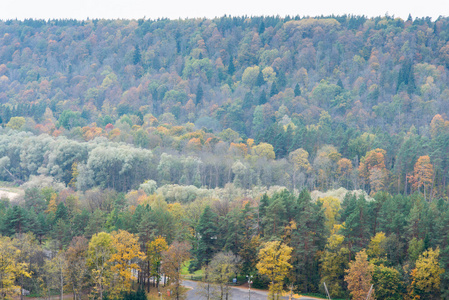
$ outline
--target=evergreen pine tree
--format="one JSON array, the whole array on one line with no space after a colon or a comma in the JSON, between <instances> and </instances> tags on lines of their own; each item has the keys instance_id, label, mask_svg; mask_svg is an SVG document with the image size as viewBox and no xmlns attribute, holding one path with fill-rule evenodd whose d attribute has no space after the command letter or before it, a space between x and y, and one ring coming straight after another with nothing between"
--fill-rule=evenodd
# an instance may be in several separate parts
<instances>
[{"instance_id":1,"label":"evergreen pine tree","mask_svg":"<svg viewBox=\"0 0 449 300\"><path fill-rule=\"evenodd\" d=\"M217 250L218 229L217 225L218 221L218 217L214 211L209 207L211 206L206 206L199 220L198 224L196 228L196 237L198 240L197 248L195 252L195 260L196 260L194 264L197 269L201 268L203 265L207 265L210 261Z\"/></svg>"},{"instance_id":2,"label":"evergreen pine tree","mask_svg":"<svg viewBox=\"0 0 449 300\"><path fill-rule=\"evenodd\" d=\"M279 92L277 88L277 86L275 82L273 82L271 86L270 95L270 97L272 97L277 94L279 93Z\"/></svg>"},{"instance_id":3,"label":"evergreen pine tree","mask_svg":"<svg viewBox=\"0 0 449 300\"><path fill-rule=\"evenodd\" d=\"M141 59L141 55L140 50L138 45L136 45L133 56L133 64L136 65L140 63Z\"/></svg>"},{"instance_id":4,"label":"evergreen pine tree","mask_svg":"<svg viewBox=\"0 0 449 300\"><path fill-rule=\"evenodd\" d=\"M260 87L261 86L265 83L265 82L262 71L260 69L256 80L256 85Z\"/></svg>"},{"instance_id":5,"label":"evergreen pine tree","mask_svg":"<svg viewBox=\"0 0 449 300\"><path fill-rule=\"evenodd\" d=\"M265 24L263 20L262 20L259 25L258 31L259 35L263 33L265 30Z\"/></svg>"},{"instance_id":6,"label":"evergreen pine tree","mask_svg":"<svg viewBox=\"0 0 449 300\"><path fill-rule=\"evenodd\" d=\"M265 92L266 91L262 91L260 96L259 99L259 105L263 105L263 104L267 103L267 98Z\"/></svg>"},{"instance_id":7,"label":"evergreen pine tree","mask_svg":"<svg viewBox=\"0 0 449 300\"><path fill-rule=\"evenodd\" d=\"M287 84L287 80L285 74L285 72L281 70L277 70L277 86L281 89L285 88L286 84Z\"/></svg>"},{"instance_id":8,"label":"evergreen pine tree","mask_svg":"<svg viewBox=\"0 0 449 300\"><path fill-rule=\"evenodd\" d=\"M413 66L411 66L408 78L407 92L410 94L414 93L416 89L416 87L414 75Z\"/></svg>"},{"instance_id":9,"label":"evergreen pine tree","mask_svg":"<svg viewBox=\"0 0 449 300\"><path fill-rule=\"evenodd\" d=\"M235 67L233 62L233 58L234 57L230 56L228 68L228 74L232 76L233 75L235 71Z\"/></svg>"},{"instance_id":10,"label":"evergreen pine tree","mask_svg":"<svg viewBox=\"0 0 449 300\"><path fill-rule=\"evenodd\" d=\"M247 92L245 95L242 105L242 107L245 111L246 110L250 108L251 108L254 103L254 97L252 93L251 92Z\"/></svg>"},{"instance_id":11,"label":"evergreen pine tree","mask_svg":"<svg viewBox=\"0 0 449 300\"><path fill-rule=\"evenodd\" d=\"M340 77L337 82L337 85L342 89L344 89L344 86L342 81Z\"/></svg>"},{"instance_id":12,"label":"evergreen pine tree","mask_svg":"<svg viewBox=\"0 0 449 300\"><path fill-rule=\"evenodd\" d=\"M220 219L220 232L225 234L225 238L224 247L225 251L232 251L237 256L242 246L242 242L244 238L244 226L242 218L242 214L238 209L234 209L225 216Z\"/></svg>"},{"instance_id":13,"label":"evergreen pine tree","mask_svg":"<svg viewBox=\"0 0 449 300\"><path fill-rule=\"evenodd\" d=\"M301 94L301 90L299 84L297 83L294 89L294 93L295 97L300 96Z\"/></svg>"},{"instance_id":14,"label":"evergreen pine tree","mask_svg":"<svg viewBox=\"0 0 449 300\"><path fill-rule=\"evenodd\" d=\"M259 230L259 234L263 233L263 223L262 221L266 214L266 210L270 203L270 200L267 194L265 193L262 197L260 201L258 209L259 209L258 220Z\"/></svg>"},{"instance_id":15,"label":"evergreen pine tree","mask_svg":"<svg viewBox=\"0 0 449 300\"><path fill-rule=\"evenodd\" d=\"M341 222L345 222L345 226L342 232L349 243L349 250L354 254L360 251L368 245L369 241L369 225L367 219L369 215L367 207L367 202L364 196L362 195L358 197L355 195L347 195L342 205Z\"/></svg>"},{"instance_id":16,"label":"evergreen pine tree","mask_svg":"<svg viewBox=\"0 0 449 300\"><path fill-rule=\"evenodd\" d=\"M293 257L297 263L295 265L295 273L296 279L302 291L309 292L318 290L320 280L318 266L318 258L313 254L324 250L327 234L325 224L326 219L323 211L319 203L312 202L310 194L306 189L302 190L297 199L296 210L294 221L298 230L294 230L292 234L291 245L294 249L293 253Z\"/></svg>"},{"instance_id":17,"label":"evergreen pine tree","mask_svg":"<svg viewBox=\"0 0 449 300\"><path fill-rule=\"evenodd\" d=\"M199 104L201 101L203 97L204 93L202 87L200 83L198 83L196 97L196 104Z\"/></svg>"},{"instance_id":18,"label":"evergreen pine tree","mask_svg":"<svg viewBox=\"0 0 449 300\"><path fill-rule=\"evenodd\" d=\"M269 237L273 237L278 239L281 238L283 232L285 227L288 223L286 216L287 210L286 206L283 201L282 197L274 197L270 204L266 209L265 217L261 220L264 228L264 236Z\"/></svg>"},{"instance_id":19,"label":"evergreen pine tree","mask_svg":"<svg viewBox=\"0 0 449 300\"><path fill-rule=\"evenodd\" d=\"M62 201L57 206L55 214L55 221L59 219L66 220L68 217L68 212L67 208Z\"/></svg>"}]
</instances>

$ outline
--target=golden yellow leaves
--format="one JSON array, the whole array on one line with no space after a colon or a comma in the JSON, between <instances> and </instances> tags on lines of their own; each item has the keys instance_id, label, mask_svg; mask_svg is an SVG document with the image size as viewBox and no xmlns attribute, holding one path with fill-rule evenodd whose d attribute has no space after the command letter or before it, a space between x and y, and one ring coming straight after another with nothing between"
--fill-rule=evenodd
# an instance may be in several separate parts
<instances>
[{"instance_id":1,"label":"golden yellow leaves","mask_svg":"<svg viewBox=\"0 0 449 300\"><path fill-rule=\"evenodd\" d=\"M282 291L283 281L292 266L289 262L293 248L288 246L284 244L280 241L273 241L271 242L267 242L263 248L259 252L259 261L256 266L260 274L268 276L270 280L269 295L269 299L278 299L278 298Z\"/></svg>"}]
</instances>

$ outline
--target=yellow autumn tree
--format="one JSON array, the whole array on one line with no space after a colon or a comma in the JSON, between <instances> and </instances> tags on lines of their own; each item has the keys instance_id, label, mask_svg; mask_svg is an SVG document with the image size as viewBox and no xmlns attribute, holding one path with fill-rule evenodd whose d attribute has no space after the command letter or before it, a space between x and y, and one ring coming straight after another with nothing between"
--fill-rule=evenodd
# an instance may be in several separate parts
<instances>
[{"instance_id":1,"label":"yellow autumn tree","mask_svg":"<svg viewBox=\"0 0 449 300\"><path fill-rule=\"evenodd\" d=\"M113 281L111 285L110 294L111 297L119 297L121 292L130 291L132 286L132 280L138 279L133 274L133 272L138 272L140 268L136 261L145 259L145 254L140 251L140 247L138 239L135 235L123 230L119 230L118 232L113 232L111 236L112 238L112 244L114 251L109 260L112 266L111 270L114 275Z\"/></svg>"},{"instance_id":2,"label":"yellow autumn tree","mask_svg":"<svg viewBox=\"0 0 449 300\"><path fill-rule=\"evenodd\" d=\"M373 269L374 271L373 265L368 262L368 257L364 249L356 254L355 261L349 262L349 269L345 270L346 273L345 280L348 285L348 289L351 295L354 300L366 300L371 286L372 277ZM374 300L374 291L372 291L368 299Z\"/></svg>"},{"instance_id":3,"label":"yellow autumn tree","mask_svg":"<svg viewBox=\"0 0 449 300\"><path fill-rule=\"evenodd\" d=\"M372 260L377 263L377 262L381 262L387 258L386 255L385 244L386 238L385 233L382 232L378 232L374 237L372 237L367 250L367 254L370 258Z\"/></svg>"},{"instance_id":4,"label":"yellow autumn tree","mask_svg":"<svg viewBox=\"0 0 449 300\"><path fill-rule=\"evenodd\" d=\"M94 235L91 239L88 246L88 256L87 263L95 286L93 291L96 295L98 299L102 300L106 284L108 283L111 276L111 266L109 262L114 251L114 247L111 235L105 232L101 232Z\"/></svg>"},{"instance_id":5,"label":"yellow autumn tree","mask_svg":"<svg viewBox=\"0 0 449 300\"><path fill-rule=\"evenodd\" d=\"M287 246L280 241L273 241L271 242L267 242L262 249L261 248L258 255L259 261L256 266L260 274L267 275L270 280L268 300L277 300L281 297L283 286L283 280L287 275L292 266L289 262L291 258L292 247Z\"/></svg>"},{"instance_id":6,"label":"yellow autumn tree","mask_svg":"<svg viewBox=\"0 0 449 300\"><path fill-rule=\"evenodd\" d=\"M342 225L335 225L333 231L334 233L328 238L325 250L321 256L320 260L321 264L320 270L321 278L321 284L326 283L330 293L331 297L338 297L340 298L344 296L344 284L343 280L344 276L344 271L348 264L348 260L350 252L346 245L345 246L344 236L336 233L342 228Z\"/></svg>"},{"instance_id":7,"label":"yellow autumn tree","mask_svg":"<svg viewBox=\"0 0 449 300\"><path fill-rule=\"evenodd\" d=\"M430 249L421 254L416 263L416 267L412 270L411 274L412 280L411 285L409 289L410 299L439 299L440 291L440 282L441 280L440 275L444 273L444 269L441 268L438 260L440 251L438 247L436 250Z\"/></svg>"},{"instance_id":8,"label":"yellow autumn tree","mask_svg":"<svg viewBox=\"0 0 449 300\"><path fill-rule=\"evenodd\" d=\"M27 120L23 117L11 117L10 121L8 122L6 126L9 128L16 130L20 130L25 125L26 121Z\"/></svg>"},{"instance_id":9,"label":"yellow autumn tree","mask_svg":"<svg viewBox=\"0 0 449 300\"><path fill-rule=\"evenodd\" d=\"M449 127L449 121L445 120L444 119L440 114L436 114L431 121L430 126L430 130L431 136L432 138L436 138L437 136L443 132L445 132Z\"/></svg>"},{"instance_id":10,"label":"yellow autumn tree","mask_svg":"<svg viewBox=\"0 0 449 300\"><path fill-rule=\"evenodd\" d=\"M15 285L16 279L20 276L30 277L32 275L26 271L26 265L19 262L20 250L14 246L13 241L8 237L0 237L0 299L9 299L15 295L19 294L20 287Z\"/></svg>"},{"instance_id":11,"label":"yellow autumn tree","mask_svg":"<svg viewBox=\"0 0 449 300\"><path fill-rule=\"evenodd\" d=\"M157 280L157 284L159 287L160 271L160 266L162 259L162 253L168 249L168 245L164 237L158 236L158 237L149 243L147 249L147 258L150 264L150 269L151 267L150 274L152 276L156 276Z\"/></svg>"},{"instance_id":12,"label":"yellow autumn tree","mask_svg":"<svg viewBox=\"0 0 449 300\"><path fill-rule=\"evenodd\" d=\"M57 194L56 193L52 193L47 208L46 213L50 213L51 212L55 213L57 208L57 204L59 204L56 202L57 198Z\"/></svg>"},{"instance_id":13,"label":"yellow autumn tree","mask_svg":"<svg viewBox=\"0 0 449 300\"><path fill-rule=\"evenodd\" d=\"M248 138L246 143L248 146L248 148L251 148L254 144L254 139Z\"/></svg>"},{"instance_id":14,"label":"yellow autumn tree","mask_svg":"<svg viewBox=\"0 0 449 300\"><path fill-rule=\"evenodd\" d=\"M274 160L275 158L275 154L274 149L272 145L267 143L260 143L259 145L255 146L252 147L252 154L260 157L264 157L268 160Z\"/></svg>"},{"instance_id":15,"label":"yellow autumn tree","mask_svg":"<svg viewBox=\"0 0 449 300\"><path fill-rule=\"evenodd\" d=\"M76 186L76 183L78 175L79 175L78 164L79 163L75 162L73 163L72 164L71 171L72 177L68 185L73 188L77 187Z\"/></svg>"},{"instance_id":16,"label":"yellow autumn tree","mask_svg":"<svg viewBox=\"0 0 449 300\"><path fill-rule=\"evenodd\" d=\"M325 225L329 230L331 233L333 229L339 216L339 212L341 207L339 199L335 197L329 196L321 198L318 198L318 201L322 203L324 209L324 213L326 217Z\"/></svg>"}]
</instances>

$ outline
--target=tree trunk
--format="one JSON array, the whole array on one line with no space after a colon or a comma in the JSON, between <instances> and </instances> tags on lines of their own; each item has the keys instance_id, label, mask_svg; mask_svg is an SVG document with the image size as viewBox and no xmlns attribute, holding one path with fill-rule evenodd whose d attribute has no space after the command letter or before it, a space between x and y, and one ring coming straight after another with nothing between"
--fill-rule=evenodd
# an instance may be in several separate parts
<instances>
[{"instance_id":1,"label":"tree trunk","mask_svg":"<svg viewBox=\"0 0 449 300\"><path fill-rule=\"evenodd\" d=\"M20 299L23 300L23 274L21 275L20 286Z\"/></svg>"},{"instance_id":2,"label":"tree trunk","mask_svg":"<svg viewBox=\"0 0 449 300\"><path fill-rule=\"evenodd\" d=\"M63 300L63 273L61 268L60 279L60 299Z\"/></svg>"},{"instance_id":3,"label":"tree trunk","mask_svg":"<svg viewBox=\"0 0 449 300\"><path fill-rule=\"evenodd\" d=\"M404 191L404 195L407 196L407 172L405 175L405 180Z\"/></svg>"},{"instance_id":4,"label":"tree trunk","mask_svg":"<svg viewBox=\"0 0 449 300\"><path fill-rule=\"evenodd\" d=\"M147 291L149 294L150 290L150 284L151 286L150 279L150 265L149 260L147 264L147 269L145 281L147 287Z\"/></svg>"}]
</instances>

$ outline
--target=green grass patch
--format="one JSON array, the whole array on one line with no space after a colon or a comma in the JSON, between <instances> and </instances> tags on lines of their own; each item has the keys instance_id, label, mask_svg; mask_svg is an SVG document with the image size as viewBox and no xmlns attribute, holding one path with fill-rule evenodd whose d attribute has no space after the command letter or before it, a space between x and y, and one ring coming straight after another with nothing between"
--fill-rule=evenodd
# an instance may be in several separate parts
<instances>
[{"instance_id":1,"label":"green grass patch","mask_svg":"<svg viewBox=\"0 0 449 300\"><path fill-rule=\"evenodd\" d=\"M181 275L186 276L192 276L199 277L203 276L203 270L198 270L193 273L191 273L189 272L190 260L186 262L182 265L181 274Z\"/></svg>"}]
</instances>

